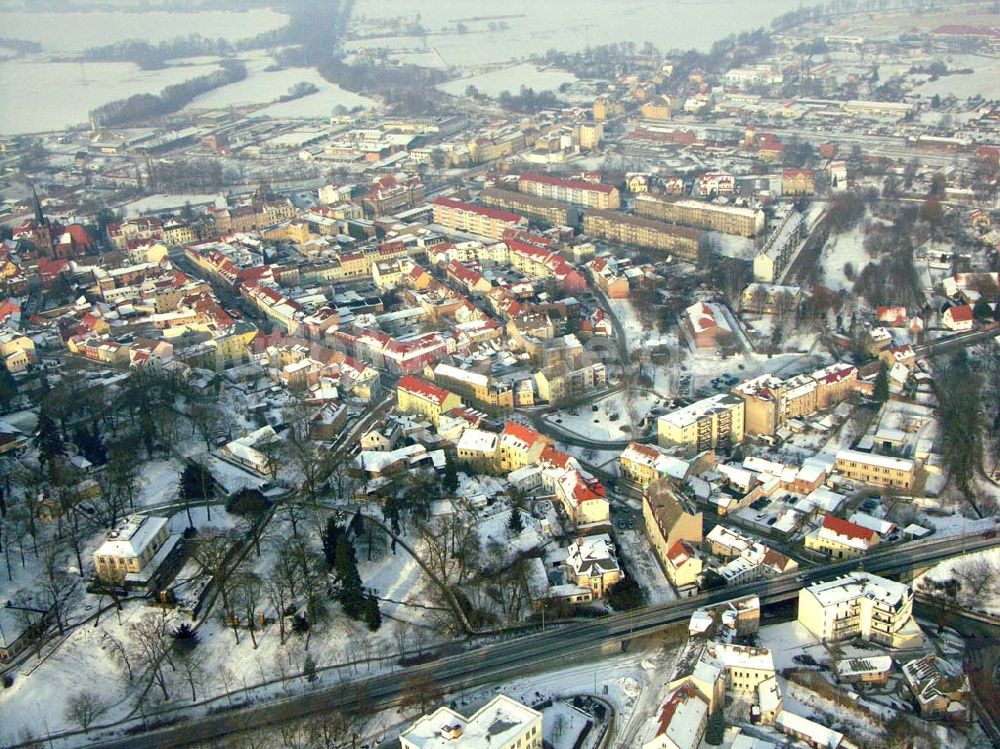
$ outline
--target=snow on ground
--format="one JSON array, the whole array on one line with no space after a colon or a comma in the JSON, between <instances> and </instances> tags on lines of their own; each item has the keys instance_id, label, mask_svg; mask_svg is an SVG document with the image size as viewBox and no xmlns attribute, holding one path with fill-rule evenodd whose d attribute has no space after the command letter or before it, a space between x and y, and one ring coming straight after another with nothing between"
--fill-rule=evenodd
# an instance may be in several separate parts
<instances>
[{"instance_id":1,"label":"snow on ground","mask_svg":"<svg viewBox=\"0 0 1000 749\"><path fill-rule=\"evenodd\" d=\"M966 554L943 561L916 579L916 585L925 580L939 582L951 579L962 579L964 570L978 570L978 566L984 562L989 566L983 568L995 577L1000 569L1000 547L978 552ZM987 586L977 597L973 605L977 609L993 615L1000 615L1000 591L991 590L991 586Z\"/></svg>"},{"instance_id":2,"label":"snow on ground","mask_svg":"<svg viewBox=\"0 0 1000 749\"><path fill-rule=\"evenodd\" d=\"M664 7L654 0L633 1L625 5L588 0L551 0L544 2L529 0L511 0L496 8L495 14L503 14L502 27L493 21L495 30L489 31L489 18L471 19L468 0L398 0L388 3L377 0L363 0L356 4L351 23L351 33L398 33L400 29L370 23L375 19L419 16L421 24L432 33L425 36L350 39L344 44L348 49L385 47L412 50L422 46L433 48L448 65L471 66L543 54L550 49L575 51L600 44L604 40L633 41L640 47L648 40L663 50L696 47L706 48L727 35L769 23L772 18L798 7L798 0L758 0L752 16L733 11L733 5L671 5L671 23L655 22ZM465 32L457 27L462 22Z\"/></svg>"},{"instance_id":3,"label":"snow on ground","mask_svg":"<svg viewBox=\"0 0 1000 749\"><path fill-rule=\"evenodd\" d=\"M206 458L205 462L217 481L230 493L246 488L258 488L264 483L265 479L213 455Z\"/></svg>"},{"instance_id":4,"label":"snow on ground","mask_svg":"<svg viewBox=\"0 0 1000 749\"><path fill-rule=\"evenodd\" d=\"M616 535L619 553L627 570L646 592L648 604L657 604L676 600L677 596L673 588L667 580L649 545L641 530L635 529L618 529Z\"/></svg>"},{"instance_id":5,"label":"snow on ground","mask_svg":"<svg viewBox=\"0 0 1000 749\"><path fill-rule=\"evenodd\" d=\"M128 39L140 39L152 43L156 43L187 36L195 29L199 35L212 39L222 38L233 41L250 37L282 27L289 20L285 14L269 9L256 9L245 11L200 11L191 13L170 11L119 12L104 10L41 12L0 12L0 26L9 37L40 42L46 50L60 53L79 52L91 47L110 44Z\"/></svg>"},{"instance_id":6,"label":"snow on ground","mask_svg":"<svg viewBox=\"0 0 1000 749\"><path fill-rule=\"evenodd\" d=\"M958 74L943 76L934 81L929 81L917 87L914 91L927 98L937 95L942 97L955 96L960 100L980 95L987 99L995 99L1000 97L1000 60L987 58L974 57L973 72L968 74ZM949 65L950 67L961 68L965 65L956 62Z\"/></svg>"},{"instance_id":7,"label":"snow on ground","mask_svg":"<svg viewBox=\"0 0 1000 749\"><path fill-rule=\"evenodd\" d=\"M630 439L640 431L638 425L633 423L630 414L629 395L625 392L613 394L590 405L583 405L545 417L547 421L564 430L585 438L602 441ZM659 395L651 391L633 391L631 409L641 419L647 416L652 408L664 405L664 399ZM598 410L594 411L592 406L597 406Z\"/></svg>"},{"instance_id":8,"label":"snow on ground","mask_svg":"<svg viewBox=\"0 0 1000 749\"><path fill-rule=\"evenodd\" d=\"M505 91L516 95L522 86L531 88L538 92L547 90L556 91L563 83L573 83L577 80L575 76L563 70L551 68L545 68L529 63L521 63L489 72L461 78L441 84L437 87L446 93L456 96L462 96L470 85L474 86L481 94L495 98Z\"/></svg>"},{"instance_id":9,"label":"snow on ground","mask_svg":"<svg viewBox=\"0 0 1000 749\"><path fill-rule=\"evenodd\" d=\"M866 222L863 218L852 230L838 235L832 235L824 246L820 260L823 270L824 285L834 291L843 290L852 290L854 281L848 279L844 272L845 265L850 262L856 277L871 259L864 247L864 227Z\"/></svg>"},{"instance_id":10,"label":"snow on ground","mask_svg":"<svg viewBox=\"0 0 1000 749\"><path fill-rule=\"evenodd\" d=\"M551 706L543 710L543 734L545 741L555 749L580 749L576 744L577 738L585 728L590 716L568 702L556 701ZM581 747L592 747L599 734L593 730Z\"/></svg>"},{"instance_id":11,"label":"snow on ground","mask_svg":"<svg viewBox=\"0 0 1000 749\"><path fill-rule=\"evenodd\" d=\"M10 101L16 101L19 105L0 108L0 132L7 135L57 130L86 123L89 111L110 101L148 92L157 93L165 87L201 75L217 71L218 65L173 65L157 70L144 71L130 63L93 63L49 62L24 58L0 62L0 89Z\"/></svg>"},{"instance_id":12,"label":"snow on ground","mask_svg":"<svg viewBox=\"0 0 1000 749\"><path fill-rule=\"evenodd\" d=\"M349 109L374 106L372 100L345 90L327 81L315 69L295 68L266 70L275 64L269 56L248 55L244 60L247 67L247 76L244 80L206 93L198 97L189 105L189 109L223 108L232 106L259 105L275 102L293 86L301 82L310 83L319 88L318 92L289 102L275 103L261 111L268 116L280 118L285 117L329 117L336 106L343 106Z\"/></svg>"},{"instance_id":13,"label":"snow on ground","mask_svg":"<svg viewBox=\"0 0 1000 749\"><path fill-rule=\"evenodd\" d=\"M197 206L212 203L217 207L226 207L225 197L219 194L185 194L177 195L157 194L144 197L126 204L122 208L125 218L131 218L137 216L164 211L170 211L182 209L186 204Z\"/></svg>"},{"instance_id":14,"label":"snow on ground","mask_svg":"<svg viewBox=\"0 0 1000 749\"><path fill-rule=\"evenodd\" d=\"M825 646L797 621L778 624L762 626L759 635L759 639L762 646L768 648L772 653L776 670L797 667L794 659L795 655L806 654L810 655L818 662L825 662L829 660Z\"/></svg>"},{"instance_id":15,"label":"snow on ground","mask_svg":"<svg viewBox=\"0 0 1000 749\"><path fill-rule=\"evenodd\" d=\"M189 526L189 522L196 528L214 527L223 530L235 528L242 522L242 518L230 514L222 506L216 506L209 509L204 506L191 506L190 511L190 522L188 516L188 511L183 509L173 513L170 517L170 533L183 533Z\"/></svg>"},{"instance_id":16,"label":"snow on ground","mask_svg":"<svg viewBox=\"0 0 1000 749\"><path fill-rule=\"evenodd\" d=\"M140 487L135 498L135 507L140 508L176 500L178 484L183 467L182 462L176 458L172 458L165 460L156 460L143 463L139 475L139 483Z\"/></svg>"},{"instance_id":17,"label":"snow on ground","mask_svg":"<svg viewBox=\"0 0 1000 749\"><path fill-rule=\"evenodd\" d=\"M483 475L471 476L462 472L458 472L459 486L454 495L461 497L470 497L479 494L489 497L504 493L507 489L508 485L504 479L498 477Z\"/></svg>"}]
</instances>

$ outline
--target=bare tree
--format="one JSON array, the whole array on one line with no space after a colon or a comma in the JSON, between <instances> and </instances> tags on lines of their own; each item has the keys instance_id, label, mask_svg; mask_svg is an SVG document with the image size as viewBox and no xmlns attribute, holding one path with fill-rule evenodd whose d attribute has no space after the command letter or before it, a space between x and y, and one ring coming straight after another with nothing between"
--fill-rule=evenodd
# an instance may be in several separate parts
<instances>
[{"instance_id":1,"label":"bare tree","mask_svg":"<svg viewBox=\"0 0 1000 749\"><path fill-rule=\"evenodd\" d=\"M65 717L78 725L88 734L89 728L105 708L101 699L93 691L82 691L70 697L65 708Z\"/></svg>"},{"instance_id":2,"label":"bare tree","mask_svg":"<svg viewBox=\"0 0 1000 749\"><path fill-rule=\"evenodd\" d=\"M249 630L254 649L257 648L256 630L258 625L258 618L261 614L261 606L264 596L264 586L260 577L255 572L243 572L236 576L233 586L234 590L235 604L241 615L245 617L245 625Z\"/></svg>"},{"instance_id":3,"label":"bare tree","mask_svg":"<svg viewBox=\"0 0 1000 749\"><path fill-rule=\"evenodd\" d=\"M105 631L103 635L103 642L111 654L112 658L122 671L126 684L131 683L134 677L132 666L132 652L126 642Z\"/></svg>"},{"instance_id":4,"label":"bare tree","mask_svg":"<svg viewBox=\"0 0 1000 749\"><path fill-rule=\"evenodd\" d=\"M161 689L164 700L169 699L168 682L164 666L174 667L171 638L166 618L156 613L150 613L138 620L129 623L127 627L129 642L129 647L138 671L149 675L151 681Z\"/></svg>"},{"instance_id":5,"label":"bare tree","mask_svg":"<svg viewBox=\"0 0 1000 749\"><path fill-rule=\"evenodd\" d=\"M210 527L205 529L193 545L193 557L205 571L211 575L221 597L226 617L232 616L233 610L230 598L230 579L232 572L230 557L231 552L237 541L234 533Z\"/></svg>"}]
</instances>

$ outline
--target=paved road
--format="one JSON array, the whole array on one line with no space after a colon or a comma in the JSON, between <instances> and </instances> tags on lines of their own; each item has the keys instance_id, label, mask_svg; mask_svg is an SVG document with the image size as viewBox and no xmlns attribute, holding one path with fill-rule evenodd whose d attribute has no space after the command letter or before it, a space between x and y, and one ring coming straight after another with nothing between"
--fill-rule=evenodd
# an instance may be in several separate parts
<instances>
[{"instance_id":1,"label":"paved road","mask_svg":"<svg viewBox=\"0 0 1000 749\"><path fill-rule=\"evenodd\" d=\"M742 595L758 594L766 604L793 599L804 585L838 576L859 567L881 574L908 573L914 566L934 563L964 552L995 546L999 541L974 534L962 537L907 544L856 560L834 563L799 574L734 586L715 592L597 619L591 622L572 624L482 647L409 669L407 673L429 673L448 691L467 689L508 680L535 671L550 669L626 640L647 635L688 619L696 608ZM134 736L92 744L107 749L164 749L211 741L233 733L299 719L325 710L352 707L357 699L357 691L336 687L187 721ZM357 683L365 695L381 708L395 704L405 684L398 673L381 675Z\"/></svg>"}]
</instances>

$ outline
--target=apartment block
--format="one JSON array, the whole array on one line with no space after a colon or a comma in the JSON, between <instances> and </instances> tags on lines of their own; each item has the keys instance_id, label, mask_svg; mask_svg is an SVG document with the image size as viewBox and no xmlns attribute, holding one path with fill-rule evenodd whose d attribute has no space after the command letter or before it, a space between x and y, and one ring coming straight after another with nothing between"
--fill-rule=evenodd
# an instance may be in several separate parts
<instances>
[{"instance_id":1,"label":"apartment block","mask_svg":"<svg viewBox=\"0 0 1000 749\"><path fill-rule=\"evenodd\" d=\"M514 393L512 385L508 382L497 380L490 376L441 363L434 368L432 374L435 383L457 394L470 405L492 414L505 414L514 408Z\"/></svg>"},{"instance_id":2,"label":"apartment block","mask_svg":"<svg viewBox=\"0 0 1000 749\"><path fill-rule=\"evenodd\" d=\"M694 200L674 200L655 195L643 194L636 197L635 210L637 215L686 226L740 236L756 237L765 228L765 215L761 209L728 205Z\"/></svg>"},{"instance_id":3,"label":"apartment block","mask_svg":"<svg viewBox=\"0 0 1000 749\"><path fill-rule=\"evenodd\" d=\"M518 186L520 192L537 197L567 203L586 208L606 210L620 208L620 195L617 188L599 182L582 179L566 179L544 174L524 174L520 176Z\"/></svg>"},{"instance_id":4,"label":"apartment block","mask_svg":"<svg viewBox=\"0 0 1000 749\"><path fill-rule=\"evenodd\" d=\"M434 425L438 424L441 415L462 405L462 400L458 395L439 386L413 376L407 375L399 380L396 390L398 410L402 413L426 416Z\"/></svg>"},{"instance_id":5,"label":"apartment block","mask_svg":"<svg viewBox=\"0 0 1000 749\"><path fill-rule=\"evenodd\" d=\"M486 188L479 194L478 199L484 205L520 214L536 220L556 226L560 226L575 223L577 213L576 209L564 202L499 188Z\"/></svg>"},{"instance_id":6,"label":"apartment block","mask_svg":"<svg viewBox=\"0 0 1000 749\"><path fill-rule=\"evenodd\" d=\"M701 513L694 514L687 512L674 491L669 479L658 479L649 485L644 493L643 506L643 515L646 534L665 571L669 571L671 566L670 558L677 544L684 542L696 545L702 542L703 517Z\"/></svg>"},{"instance_id":7,"label":"apartment block","mask_svg":"<svg viewBox=\"0 0 1000 749\"><path fill-rule=\"evenodd\" d=\"M728 393L723 393L696 402L686 407L659 417L657 421L658 444L662 447L679 447L690 455L710 449L724 449L743 442L745 431L745 405L743 399Z\"/></svg>"},{"instance_id":8,"label":"apartment block","mask_svg":"<svg viewBox=\"0 0 1000 749\"><path fill-rule=\"evenodd\" d=\"M444 227L479 235L498 241L502 239L505 231L514 227L527 225L527 219L514 213L478 206L452 198L438 198L433 201L434 222Z\"/></svg>"},{"instance_id":9,"label":"apartment block","mask_svg":"<svg viewBox=\"0 0 1000 749\"><path fill-rule=\"evenodd\" d=\"M913 592L910 586L860 571L856 571L833 580L816 583L800 590L798 604L798 621L810 632L822 641L837 641L859 637L893 648L903 647L921 639L920 630L912 621Z\"/></svg>"},{"instance_id":10,"label":"apartment block","mask_svg":"<svg viewBox=\"0 0 1000 749\"><path fill-rule=\"evenodd\" d=\"M697 257L699 241L702 235L700 230L675 225L639 216L634 216L613 211L599 210L591 210L584 216L584 232L594 238L629 246L658 250L674 254L685 259L693 260Z\"/></svg>"}]
</instances>

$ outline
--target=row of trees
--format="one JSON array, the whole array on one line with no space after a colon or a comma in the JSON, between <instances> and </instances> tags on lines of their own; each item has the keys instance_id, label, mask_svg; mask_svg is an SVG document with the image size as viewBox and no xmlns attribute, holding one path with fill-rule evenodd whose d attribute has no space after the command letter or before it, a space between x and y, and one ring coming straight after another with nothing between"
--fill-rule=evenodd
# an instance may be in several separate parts
<instances>
[{"instance_id":1,"label":"row of trees","mask_svg":"<svg viewBox=\"0 0 1000 749\"><path fill-rule=\"evenodd\" d=\"M102 127L111 127L150 119L167 115L178 111L202 94L217 88L244 80L247 74L246 66L237 60L223 60L218 71L193 78L183 82L165 87L159 95L147 94L139 94L123 99L114 100L88 112L91 121Z\"/></svg>"}]
</instances>

